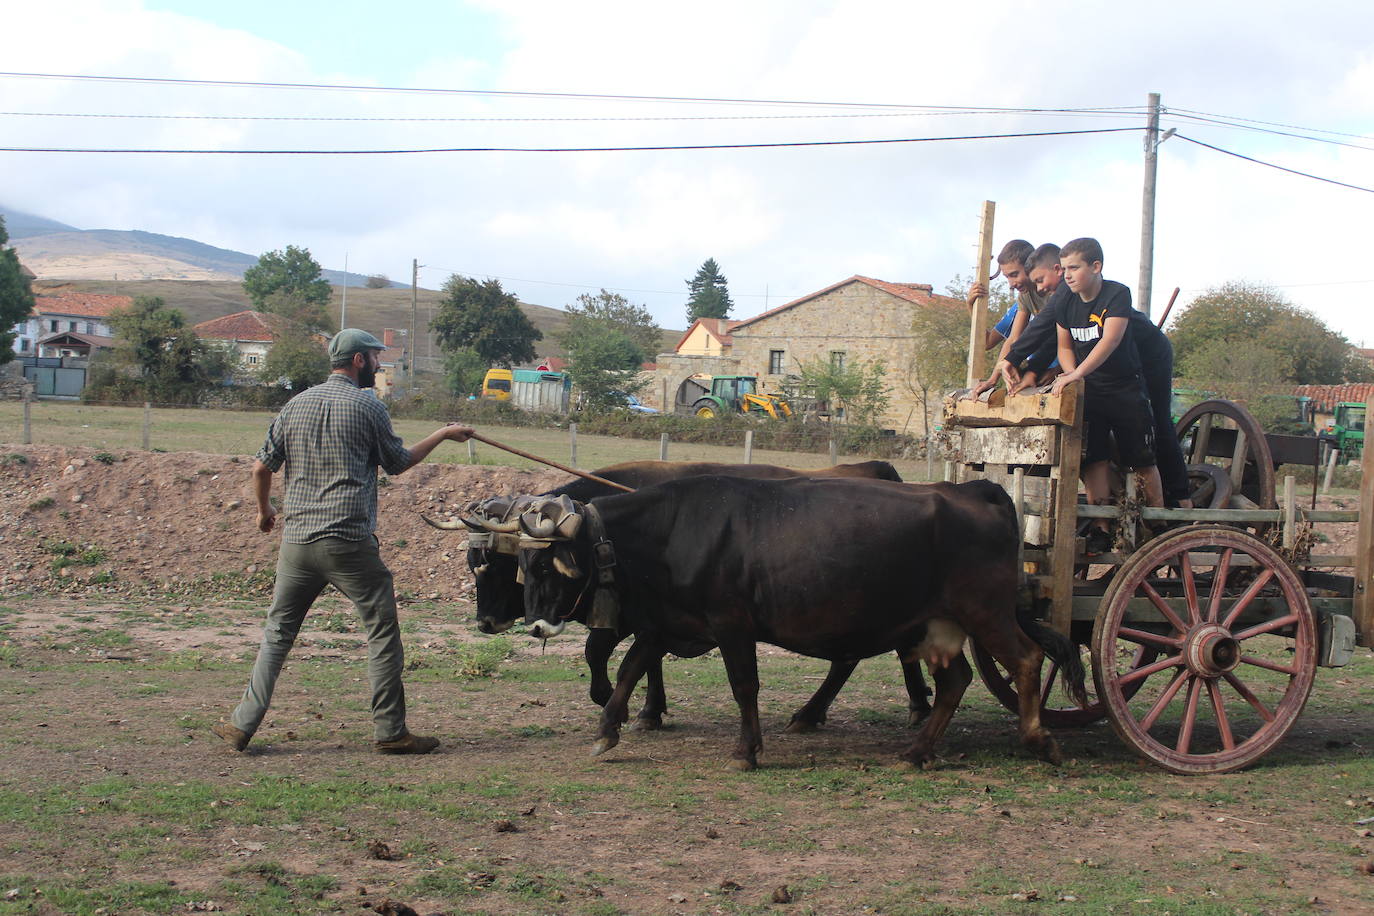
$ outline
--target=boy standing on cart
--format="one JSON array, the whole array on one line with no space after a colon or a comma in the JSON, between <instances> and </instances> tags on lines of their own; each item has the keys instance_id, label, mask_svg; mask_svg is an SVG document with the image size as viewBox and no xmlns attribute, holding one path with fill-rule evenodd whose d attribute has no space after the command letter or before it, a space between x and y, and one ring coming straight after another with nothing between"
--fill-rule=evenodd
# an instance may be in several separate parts
<instances>
[{"instance_id":1,"label":"boy standing on cart","mask_svg":"<svg viewBox=\"0 0 1374 916\"><path fill-rule=\"evenodd\" d=\"M1090 504L1106 504L1110 497L1110 434L1115 434L1121 468L1133 471L1144 487L1147 505L1163 507L1162 483L1156 466L1154 420L1145 387L1136 347L1131 339L1131 297L1128 287L1102 278L1103 251L1099 243L1093 238L1080 238L1067 243L1060 252L1065 282L1072 294L1063 301L1057 315L1058 360L1064 371L1054 382L1051 393L1058 394L1069 384L1082 378L1085 384L1085 449L1083 479ZM1104 553L1110 546L1106 519L1097 519L1088 532L1088 553Z\"/></svg>"}]
</instances>

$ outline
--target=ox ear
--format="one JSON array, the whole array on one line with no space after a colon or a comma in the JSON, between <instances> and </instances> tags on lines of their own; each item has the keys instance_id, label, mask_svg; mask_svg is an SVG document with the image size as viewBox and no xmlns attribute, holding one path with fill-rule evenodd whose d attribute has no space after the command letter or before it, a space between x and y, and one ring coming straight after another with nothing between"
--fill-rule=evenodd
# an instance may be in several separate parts
<instances>
[{"instance_id":1,"label":"ox ear","mask_svg":"<svg viewBox=\"0 0 1374 916\"><path fill-rule=\"evenodd\" d=\"M553 566L561 574L571 579L580 579L583 574L570 547L563 544L556 544L553 551Z\"/></svg>"}]
</instances>

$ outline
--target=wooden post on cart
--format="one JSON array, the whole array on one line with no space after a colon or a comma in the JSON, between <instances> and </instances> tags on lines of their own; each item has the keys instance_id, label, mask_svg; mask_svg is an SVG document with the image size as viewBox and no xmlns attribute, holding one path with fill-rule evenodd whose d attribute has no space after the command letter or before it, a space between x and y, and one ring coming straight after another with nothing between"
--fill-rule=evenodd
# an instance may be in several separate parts
<instances>
[{"instance_id":1,"label":"wooden post on cart","mask_svg":"<svg viewBox=\"0 0 1374 916\"><path fill-rule=\"evenodd\" d=\"M985 343L987 319L986 296L976 299L971 308L970 331L966 386L971 388L987 375ZM992 256L992 237L995 209L995 202L985 201L982 208L978 264L975 271L975 280L986 290L990 281L990 263Z\"/></svg>"},{"instance_id":2,"label":"wooden post on cart","mask_svg":"<svg viewBox=\"0 0 1374 916\"><path fill-rule=\"evenodd\" d=\"M1374 647L1374 445L1367 441L1363 449L1355 564L1355 579L1352 605L1353 615L1356 626L1358 644L1367 647ZM1367 418L1374 403L1372 398L1365 406Z\"/></svg>"}]
</instances>

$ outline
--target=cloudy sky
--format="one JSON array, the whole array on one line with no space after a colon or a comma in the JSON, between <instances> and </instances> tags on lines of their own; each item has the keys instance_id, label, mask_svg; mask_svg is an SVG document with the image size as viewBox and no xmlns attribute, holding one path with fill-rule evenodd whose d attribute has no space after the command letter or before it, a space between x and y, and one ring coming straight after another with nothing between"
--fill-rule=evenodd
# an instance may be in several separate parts
<instances>
[{"instance_id":1,"label":"cloudy sky","mask_svg":"<svg viewBox=\"0 0 1374 916\"><path fill-rule=\"evenodd\" d=\"M445 152L386 155L299 155L0 152L0 201L83 228L144 229L256 254L290 244L307 246L325 266L409 280L411 258L421 261L421 285L437 288L450 273L496 278L527 302L562 308L583 292L606 286L648 306L664 327L684 327L685 282L707 256L720 262L736 302L734 317L746 317L856 274L943 287L957 274L972 275L982 201L997 202L996 240L1060 241L1091 234L1105 245L1106 275L1136 287L1140 246L1143 111L1149 92L1161 92L1165 126L1179 131L1160 148L1154 314L1177 285L1181 302L1228 279L1269 283L1353 340L1372 346L1374 194L1280 171L1197 145L1186 138L1319 177L1374 189L1374 5L1365 0L1160 2L1154 4L983 2L936 4L862 0L705 0L692 4L486 0L405 3L151 0L52 0L7 9L0 147L308 151L729 145L1111 131L996 139L772 148L612 152ZM17 73L256 83L231 85L38 78Z\"/></svg>"}]
</instances>

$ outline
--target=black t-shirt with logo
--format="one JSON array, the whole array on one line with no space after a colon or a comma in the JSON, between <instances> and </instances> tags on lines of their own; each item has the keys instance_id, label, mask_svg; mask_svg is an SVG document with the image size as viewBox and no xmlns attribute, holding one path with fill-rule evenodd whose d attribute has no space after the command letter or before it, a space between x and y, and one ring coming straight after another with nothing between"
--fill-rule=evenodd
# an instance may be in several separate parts
<instances>
[{"instance_id":1,"label":"black t-shirt with logo","mask_svg":"<svg viewBox=\"0 0 1374 916\"><path fill-rule=\"evenodd\" d=\"M1057 325L1070 331L1076 362L1080 365L1101 341L1107 318L1126 318L1128 322L1125 334L1111 355L1085 378L1089 390L1115 389L1140 384L1140 364L1129 321L1133 311L1130 290L1120 282L1104 280L1096 299L1086 302L1076 293L1057 303Z\"/></svg>"}]
</instances>

